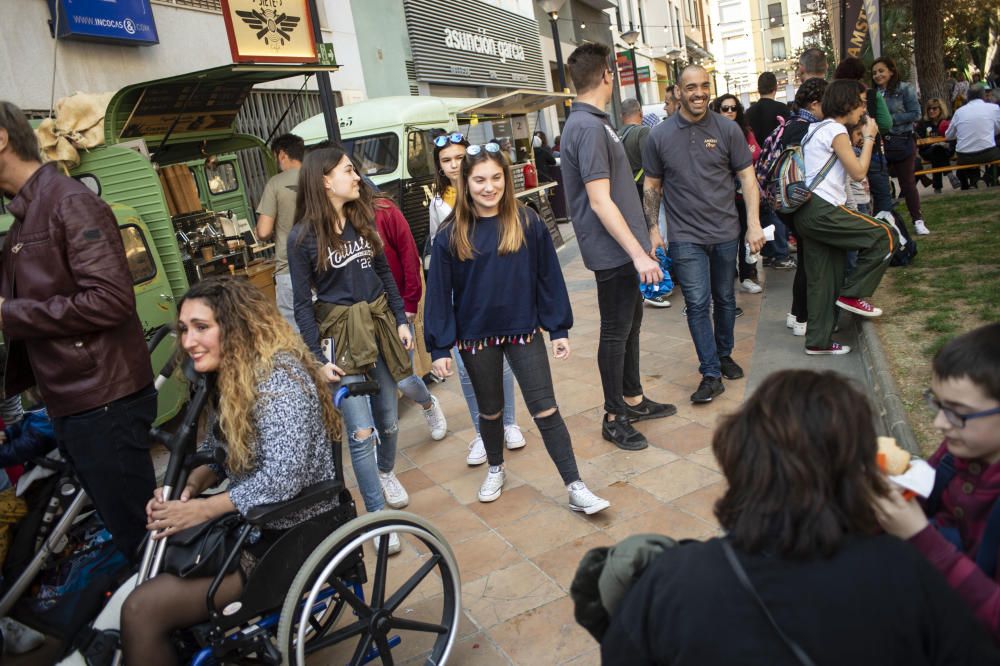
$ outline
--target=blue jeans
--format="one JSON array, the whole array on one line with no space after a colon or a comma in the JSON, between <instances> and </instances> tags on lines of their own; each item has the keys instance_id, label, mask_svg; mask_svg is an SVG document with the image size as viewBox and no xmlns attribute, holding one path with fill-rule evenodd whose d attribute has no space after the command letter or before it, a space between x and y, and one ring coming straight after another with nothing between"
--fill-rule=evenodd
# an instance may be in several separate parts
<instances>
[{"instance_id":1,"label":"blue jeans","mask_svg":"<svg viewBox=\"0 0 1000 666\"><path fill-rule=\"evenodd\" d=\"M285 273L275 274L274 278L275 282L276 303L280 313L283 317L292 327L297 334L299 329L294 316L294 311L292 291L292 285L290 273L286 271Z\"/></svg>"},{"instance_id":2,"label":"blue jeans","mask_svg":"<svg viewBox=\"0 0 1000 666\"><path fill-rule=\"evenodd\" d=\"M398 432L396 383L391 375L383 358L379 355L375 367L368 375L347 375L332 386L334 390L341 384L357 383L370 379L378 383L380 389L378 394L373 396L354 396L344 399L340 408L343 418L353 468L367 511L372 512L384 509L384 497L376 471L388 472L393 470L396 454ZM367 438L359 439L355 434L366 429L373 430Z\"/></svg>"},{"instance_id":3,"label":"blue jeans","mask_svg":"<svg viewBox=\"0 0 1000 666\"><path fill-rule=\"evenodd\" d=\"M892 211L894 206L890 191L888 166L881 155L873 155L870 164L867 174L869 185L873 215L883 211Z\"/></svg>"},{"instance_id":4,"label":"blue jeans","mask_svg":"<svg viewBox=\"0 0 1000 666\"><path fill-rule=\"evenodd\" d=\"M408 398L414 402L422 406L431 402L432 397L424 381L419 377L414 373L404 379L398 383L398 389ZM414 328L412 323L409 325L411 336L414 340L414 346L416 343ZM413 366L414 356L414 350L411 349L409 353L412 367Z\"/></svg>"},{"instance_id":5,"label":"blue jeans","mask_svg":"<svg viewBox=\"0 0 1000 666\"><path fill-rule=\"evenodd\" d=\"M789 255L788 232L787 228L777 214L770 210L762 211L761 216L761 224L762 228L772 224L775 228L774 235L774 241L768 241L761 252L763 256L778 259L786 259Z\"/></svg>"},{"instance_id":6,"label":"blue jeans","mask_svg":"<svg viewBox=\"0 0 1000 666\"><path fill-rule=\"evenodd\" d=\"M514 377L508 361L504 357L502 375L503 399L503 414L502 419L504 427L516 425L516 418L514 396ZM460 353L455 353L454 357L463 393L466 400L474 428L479 436L479 407L473 386L464 364Z\"/></svg>"},{"instance_id":7,"label":"blue jeans","mask_svg":"<svg viewBox=\"0 0 1000 666\"><path fill-rule=\"evenodd\" d=\"M720 356L730 356L734 345L735 303L734 280L736 276L737 253L741 245L739 239L727 242L706 245L689 242L672 242L669 247L676 282L682 288L687 308L687 323L699 360L699 372L704 376L721 377ZM714 310L714 329L711 314Z\"/></svg>"}]
</instances>

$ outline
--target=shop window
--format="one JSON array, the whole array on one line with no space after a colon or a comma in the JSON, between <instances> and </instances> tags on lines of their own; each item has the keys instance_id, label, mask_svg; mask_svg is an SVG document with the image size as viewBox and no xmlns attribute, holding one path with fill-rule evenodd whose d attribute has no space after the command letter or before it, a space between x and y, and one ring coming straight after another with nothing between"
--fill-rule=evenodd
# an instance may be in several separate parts
<instances>
[{"instance_id":1,"label":"shop window","mask_svg":"<svg viewBox=\"0 0 1000 666\"><path fill-rule=\"evenodd\" d=\"M362 173L368 176L372 176L392 173L397 169L399 152L399 137L393 133L386 133L344 140L343 144L357 162L361 165Z\"/></svg>"},{"instance_id":2,"label":"shop window","mask_svg":"<svg viewBox=\"0 0 1000 666\"><path fill-rule=\"evenodd\" d=\"M143 233L137 225L127 225L119 228L124 245L126 257L133 284L139 284L151 280L156 274L155 263Z\"/></svg>"},{"instance_id":3,"label":"shop window","mask_svg":"<svg viewBox=\"0 0 1000 666\"><path fill-rule=\"evenodd\" d=\"M784 20L782 8L782 3L773 3L768 5L768 12L770 27L779 27L784 25Z\"/></svg>"},{"instance_id":4,"label":"shop window","mask_svg":"<svg viewBox=\"0 0 1000 666\"><path fill-rule=\"evenodd\" d=\"M436 170L434 163L434 146L432 142L432 137L444 133L443 130L415 130L409 132L407 136L407 168L410 178L424 178L433 176Z\"/></svg>"},{"instance_id":5,"label":"shop window","mask_svg":"<svg viewBox=\"0 0 1000 666\"><path fill-rule=\"evenodd\" d=\"M205 166L205 173L210 193L216 195L232 192L237 190L239 187L235 166L232 162L223 162L210 166L207 162Z\"/></svg>"}]
</instances>

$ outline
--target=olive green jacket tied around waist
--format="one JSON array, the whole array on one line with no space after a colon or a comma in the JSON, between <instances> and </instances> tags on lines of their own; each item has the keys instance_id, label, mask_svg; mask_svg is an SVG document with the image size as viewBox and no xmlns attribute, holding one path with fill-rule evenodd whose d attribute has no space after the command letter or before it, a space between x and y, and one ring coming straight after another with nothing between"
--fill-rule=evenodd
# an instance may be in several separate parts
<instances>
[{"instance_id":1,"label":"olive green jacket tied around waist","mask_svg":"<svg viewBox=\"0 0 1000 666\"><path fill-rule=\"evenodd\" d=\"M412 374L411 360L399 337L396 321L389 307L387 297L383 294L373 302L361 301L349 306L316 301L315 308L322 338L333 338L335 346L334 363L348 375L361 375L372 369L381 354L394 380L399 382Z\"/></svg>"}]
</instances>

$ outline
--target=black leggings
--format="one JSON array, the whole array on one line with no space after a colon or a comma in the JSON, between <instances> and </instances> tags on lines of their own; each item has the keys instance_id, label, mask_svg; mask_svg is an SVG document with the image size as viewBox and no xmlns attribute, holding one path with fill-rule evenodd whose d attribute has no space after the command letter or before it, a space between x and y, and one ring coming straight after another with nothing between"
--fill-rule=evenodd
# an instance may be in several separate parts
<instances>
[{"instance_id":1,"label":"black leggings","mask_svg":"<svg viewBox=\"0 0 1000 666\"><path fill-rule=\"evenodd\" d=\"M136 588L127 598L122 608L120 622L124 661L130 666L172 666L180 662L171 639L172 632L190 627L209 619L206 597L212 578L183 579L170 574L161 574ZM243 586L241 572L235 572L224 578L215 598L218 611L241 596Z\"/></svg>"},{"instance_id":2,"label":"black leggings","mask_svg":"<svg viewBox=\"0 0 1000 666\"><path fill-rule=\"evenodd\" d=\"M747 212L744 201L741 196L735 199L740 225L740 242L738 248L737 258L738 272L738 281L742 283L745 279L750 279L756 282L758 280L757 263L750 264L746 262L746 250L744 242L748 228Z\"/></svg>"},{"instance_id":3,"label":"black leggings","mask_svg":"<svg viewBox=\"0 0 1000 666\"><path fill-rule=\"evenodd\" d=\"M643 313L643 299L641 295L639 278L633 264L630 262L619 267L595 271L598 305L600 316L600 330L597 363L604 395L604 409L610 415L626 415L627 411L623 397L639 397L643 395L639 369L639 339Z\"/></svg>"},{"instance_id":4,"label":"black leggings","mask_svg":"<svg viewBox=\"0 0 1000 666\"><path fill-rule=\"evenodd\" d=\"M480 413L480 431L490 466L503 465L504 437L501 415L504 403L502 376L504 355L512 369L528 409L535 421L547 450L566 485L580 479L568 430L558 410L543 335L535 334L530 343L524 345L507 343L497 346L487 346L474 352L462 351L461 356L475 393ZM553 408L557 411L540 418L538 414Z\"/></svg>"}]
</instances>

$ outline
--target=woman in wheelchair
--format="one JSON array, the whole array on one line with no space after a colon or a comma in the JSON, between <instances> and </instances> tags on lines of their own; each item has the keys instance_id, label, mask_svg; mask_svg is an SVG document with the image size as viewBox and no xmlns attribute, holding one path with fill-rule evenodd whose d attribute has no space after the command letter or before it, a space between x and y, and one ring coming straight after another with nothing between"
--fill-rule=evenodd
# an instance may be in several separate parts
<instances>
[{"instance_id":1,"label":"woman in wheelchair","mask_svg":"<svg viewBox=\"0 0 1000 666\"><path fill-rule=\"evenodd\" d=\"M398 430L396 384L413 374L408 351L412 346L412 337L401 298L389 266L374 222L375 214L371 198L361 198L360 177L349 156L339 147L316 149L306 156L300 173L295 224L288 237L288 257L293 289L295 318L306 344L320 362L327 381L344 385L372 379L381 387L377 395L348 397L341 402L353 468L368 512L377 512L387 505L397 509L407 506L409 497L393 472ZM400 551L399 537L393 532L389 538L389 554Z\"/></svg>"},{"instance_id":2,"label":"woman in wheelchair","mask_svg":"<svg viewBox=\"0 0 1000 666\"><path fill-rule=\"evenodd\" d=\"M308 486L334 477L333 446L340 434L340 418L330 398L327 380L311 352L268 300L247 281L226 277L206 279L193 287L180 301L178 323L181 346L193 361L196 372L217 374L213 413L203 447L222 447L226 452L225 464L201 466L192 471L178 500L163 502L159 488L147 505L148 527L159 539L233 511L244 515L253 507L292 499ZM146 666L178 663L170 633L209 619L205 600L211 578L184 578L162 573L137 587L126 600L121 613L121 630L125 663ZM321 503L265 526L261 539L243 549L239 569L225 578L215 598L219 608L239 598L249 570L281 531L333 508L333 503ZM227 491L203 498L198 495L224 478L230 480Z\"/></svg>"}]
</instances>

